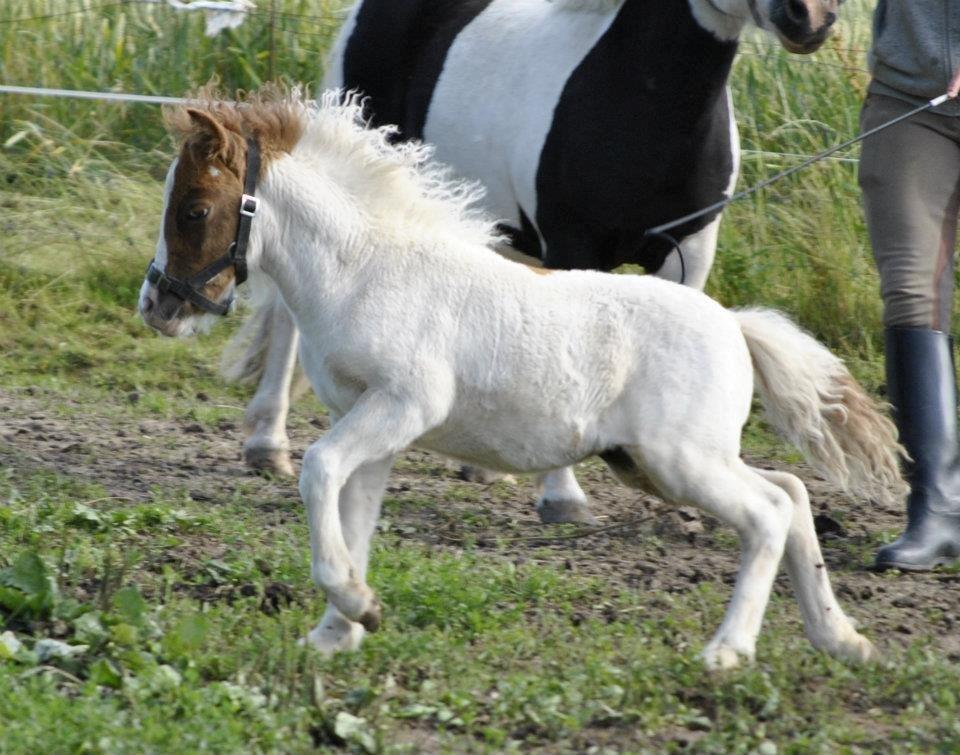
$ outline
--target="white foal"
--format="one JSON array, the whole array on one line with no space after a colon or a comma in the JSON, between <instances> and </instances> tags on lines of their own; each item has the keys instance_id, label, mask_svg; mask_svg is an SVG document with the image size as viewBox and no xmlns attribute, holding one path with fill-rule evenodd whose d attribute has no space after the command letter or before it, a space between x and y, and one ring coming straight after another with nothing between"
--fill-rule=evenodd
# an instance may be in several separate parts
<instances>
[{"instance_id":1,"label":"white foal","mask_svg":"<svg viewBox=\"0 0 960 755\"><path fill-rule=\"evenodd\" d=\"M544 472L599 454L624 483L657 492L668 501L696 505L737 529L742 541L742 563L725 620L703 652L707 665L724 668L752 657L774 578L784 551L809 638L815 646L841 657L864 661L873 651L838 606L830 588L802 482L791 474L754 469L741 460L739 443L755 384L772 421L828 478L849 491L880 498L901 486L895 430L834 356L778 313L763 310L729 311L696 290L651 277L533 270L490 252L491 226L471 209L476 187L449 181L423 145L391 145L389 129L366 130L356 101L339 106L332 94L314 107L297 96L262 96L240 105L214 104L167 114L184 144L168 180L163 233L139 303L146 322L167 334L191 333L205 301L217 308L230 298L237 280L230 263L273 280L300 331L302 363L318 396L331 411L332 429L307 449L299 485L309 520L313 579L326 593L329 608L308 641L323 651L354 647L380 623L381 609L366 580L369 545L392 460L411 444L503 472ZM248 213L239 223L237 206Z\"/></svg>"}]
</instances>

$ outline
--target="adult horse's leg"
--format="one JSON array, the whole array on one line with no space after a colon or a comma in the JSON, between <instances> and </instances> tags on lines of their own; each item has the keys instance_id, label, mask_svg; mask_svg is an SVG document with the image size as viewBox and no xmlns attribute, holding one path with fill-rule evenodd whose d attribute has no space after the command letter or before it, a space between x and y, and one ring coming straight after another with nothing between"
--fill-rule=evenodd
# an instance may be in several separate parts
<instances>
[{"instance_id":1,"label":"adult horse's leg","mask_svg":"<svg viewBox=\"0 0 960 755\"><path fill-rule=\"evenodd\" d=\"M597 524L597 519L589 509L589 500L577 481L572 468L563 468L545 474L541 479L541 495L536 505L541 521L545 523L566 522ZM715 256L720 220L719 216L701 230L683 239L680 244L683 251L683 262L675 251L670 254L654 275L702 290L704 286ZM551 253L547 255L547 264L567 264L567 247L572 236L557 238L550 248ZM578 254L578 250L575 243L571 254ZM585 249L589 240L580 242Z\"/></svg>"},{"instance_id":2,"label":"adult horse's leg","mask_svg":"<svg viewBox=\"0 0 960 755\"><path fill-rule=\"evenodd\" d=\"M833 593L816 534L807 491L802 482L794 475L780 471L754 469L758 474L783 489L793 501L793 515L786 545L786 563L803 618L806 636L814 646L835 656L860 661L869 659L875 652L869 640L857 633L854 624L844 613Z\"/></svg>"},{"instance_id":3,"label":"adult horse's leg","mask_svg":"<svg viewBox=\"0 0 960 755\"><path fill-rule=\"evenodd\" d=\"M371 538L379 515L382 497L393 461L392 456L380 461L364 464L352 474L340 492L339 509L344 538L359 579L365 582ZM305 642L324 653L357 649L366 631L362 625L345 617L333 603L329 602L322 620L307 635Z\"/></svg>"},{"instance_id":4,"label":"adult horse's leg","mask_svg":"<svg viewBox=\"0 0 960 755\"><path fill-rule=\"evenodd\" d=\"M700 230L680 240L679 244L682 251L682 256L675 251L669 254L660 268L654 274L665 279L683 284L702 291L705 285L715 257L721 219L723 215L719 215ZM725 90L731 160L731 171L725 193L727 197L733 195L739 174L741 153L738 129L735 118L730 87L726 85Z\"/></svg>"},{"instance_id":5,"label":"adult horse's leg","mask_svg":"<svg viewBox=\"0 0 960 755\"><path fill-rule=\"evenodd\" d=\"M536 504L537 511L542 522L547 523L574 523L597 524L597 520L590 510L587 496L578 484L572 467L565 467L544 474L539 478L540 496Z\"/></svg>"},{"instance_id":6,"label":"adult horse's leg","mask_svg":"<svg viewBox=\"0 0 960 755\"><path fill-rule=\"evenodd\" d=\"M244 426L247 436L243 444L244 459L249 467L291 477L294 471L289 454L289 443L286 431L286 421L289 408L292 379L296 365L299 334L289 312L278 295L273 301L263 306L270 309L263 315L269 319L265 326L264 336L268 341L263 372L256 391L245 411Z\"/></svg>"},{"instance_id":7,"label":"adult horse's leg","mask_svg":"<svg viewBox=\"0 0 960 755\"><path fill-rule=\"evenodd\" d=\"M536 509L540 518L543 523L574 523L597 524L597 518L589 511L588 498L576 480L573 468L563 468L543 474L538 480L540 495L536 503ZM464 465L461 469L461 476L469 481L487 484L499 480L512 477L469 465ZM537 259L506 245L498 245L495 250L500 254L516 262L536 268L543 268L542 262Z\"/></svg>"},{"instance_id":8,"label":"adult horse's leg","mask_svg":"<svg viewBox=\"0 0 960 755\"><path fill-rule=\"evenodd\" d=\"M720 215L701 230L679 241L683 257L675 250L669 254L659 269L655 271L654 275L671 281L680 283L699 290L703 290L714 259L719 231Z\"/></svg>"}]
</instances>

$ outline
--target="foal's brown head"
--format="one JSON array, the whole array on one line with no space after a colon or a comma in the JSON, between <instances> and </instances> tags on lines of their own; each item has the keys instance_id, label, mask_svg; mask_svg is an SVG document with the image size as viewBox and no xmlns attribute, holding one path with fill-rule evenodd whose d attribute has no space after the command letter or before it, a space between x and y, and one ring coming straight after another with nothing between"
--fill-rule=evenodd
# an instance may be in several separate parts
<instances>
[{"instance_id":1,"label":"foal's brown head","mask_svg":"<svg viewBox=\"0 0 960 755\"><path fill-rule=\"evenodd\" d=\"M167 175L162 225L150 276L144 283L140 299L140 311L147 323L166 335L180 335L191 329L184 327L204 312L203 299L221 306L230 298L235 282L235 271L229 265L206 281L197 281L195 276L227 253L236 237L246 168L247 144L240 132L225 127L214 109L182 108L167 113L168 124L182 137L182 147ZM199 299L185 298L184 292L168 285L167 280L179 281L196 290Z\"/></svg>"},{"instance_id":2,"label":"foal's brown head","mask_svg":"<svg viewBox=\"0 0 960 755\"><path fill-rule=\"evenodd\" d=\"M203 314L226 314L235 288L245 275L245 265L232 257L243 246L245 233L237 234L244 216L249 219L257 204L250 196L266 162L278 153L290 150L301 134L300 121L290 99L271 93L269 98L256 94L242 103L213 102L201 107L179 107L164 112L168 126L181 140L180 152L167 174L162 224L155 257L141 291L139 309L146 323L166 335L190 335Z\"/></svg>"}]
</instances>

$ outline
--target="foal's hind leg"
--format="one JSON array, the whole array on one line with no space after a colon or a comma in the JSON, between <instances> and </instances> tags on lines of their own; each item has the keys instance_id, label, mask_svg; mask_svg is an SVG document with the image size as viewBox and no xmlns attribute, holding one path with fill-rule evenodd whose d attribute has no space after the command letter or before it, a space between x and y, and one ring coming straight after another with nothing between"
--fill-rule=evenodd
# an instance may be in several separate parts
<instances>
[{"instance_id":1,"label":"foal's hind leg","mask_svg":"<svg viewBox=\"0 0 960 755\"><path fill-rule=\"evenodd\" d=\"M289 312L283 303L278 299L271 304L269 343L264 371L256 392L247 407L243 426L248 433L243 445L244 460L248 466L286 476L295 474L289 455L289 444L286 432L286 421L289 408L291 382L296 364L299 334Z\"/></svg>"},{"instance_id":2,"label":"foal's hind leg","mask_svg":"<svg viewBox=\"0 0 960 755\"><path fill-rule=\"evenodd\" d=\"M379 515L382 497L394 457L389 457L381 461L365 464L353 473L340 492L339 509L344 538L359 580L365 582L371 538ZM316 627L310 631L305 641L321 652L332 653L341 650L353 650L359 646L365 633L364 626L345 617L332 602L328 602L324 615Z\"/></svg>"},{"instance_id":3,"label":"foal's hind leg","mask_svg":"<svg viewBox=\"0 0 960 755\"><path fill-rule=\"evenodd\" d=\"M752 659L767 603L783 552L792 515L793 503L784 490L757 475L736 456L728 459L704 458L702 448L689 448L678 454L656 454L656 458L643 459L635 456L638 466L650 475L666 499L697 506L734 527L741 538L741 561L732 598L722 624L703 652L704 662L713 670L737 666L741 658Z\"/></svg>"},{"instance_id":4,"label":"foal's hind leg","mask_svg":"<svg viewBox=\"0 0 960 755\"><path fill-rule=\"evenodd\" d=\"M785 472L755 469L758 474L781 488L792 498L794 509L786 546L786 563L800 607L807 636L815 647L843 659L864 662L876 654L870 641L858 633L837 602L832 591L816 534L806 488L796 476Z\"/></svg>"}]
</instances>

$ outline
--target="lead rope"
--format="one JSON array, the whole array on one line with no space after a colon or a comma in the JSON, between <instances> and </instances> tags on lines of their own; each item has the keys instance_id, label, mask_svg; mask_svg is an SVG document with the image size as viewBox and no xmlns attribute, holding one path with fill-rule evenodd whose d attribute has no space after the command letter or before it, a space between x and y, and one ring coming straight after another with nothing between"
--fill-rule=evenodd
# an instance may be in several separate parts
<instances>
[{"instance_id":1,"label":"lead rope","mask_svg":"<svg viewBox=\"0 0 960 755\"><path fill-rule=\"evenodd\" d=\"M790 175L826 158L883 130L942 104L956 96L945 93L907 112L811 157L798 164L769 177L746 189L701 209L664 224L659 225L644 232L644 238L660 237L667 241L679 254L681 269L681 284L685 283L685 267L682 248L675 238L667 232L685 223L721 209L734 202L751 195Z\"/></svg>"}]
</instances>

